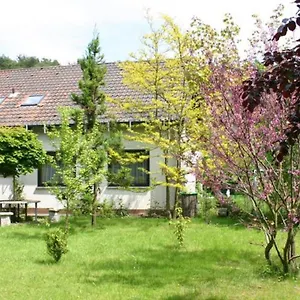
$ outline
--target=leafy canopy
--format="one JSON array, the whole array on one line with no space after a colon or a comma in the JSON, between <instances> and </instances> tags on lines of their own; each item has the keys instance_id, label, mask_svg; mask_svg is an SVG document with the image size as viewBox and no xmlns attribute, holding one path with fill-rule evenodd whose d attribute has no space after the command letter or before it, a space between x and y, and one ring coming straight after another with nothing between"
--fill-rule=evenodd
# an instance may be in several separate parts
<instances>
[{"instance_id":1,"label":"leafy canopy","mask_svg":"<svg viewBox=\"0 0 300 300\"><path fill-rule=\"evenodd\" d=\"M24 128L10 128L2 127L0 130L0 174L5 177L12 176L21 176L19 175L30 173L44 162L46 155L41 142L38 140L36 135L32 132L28 131Z\"/></svg>"},{"instance_id":2,"label":"leafy canopy","mask_svg":"<svg viewBox=\"0 0 300 300\"><path fill-rule=\"evenodd\" d=\"M0 56L0 69L10 69L23 68L42 67L55 66L59 65L59 61L46 58L44 58L40 59L34 56L32 56L18 55L17 59L12 59L7 56L4 55Z\"/></svg>"}]
</instances>

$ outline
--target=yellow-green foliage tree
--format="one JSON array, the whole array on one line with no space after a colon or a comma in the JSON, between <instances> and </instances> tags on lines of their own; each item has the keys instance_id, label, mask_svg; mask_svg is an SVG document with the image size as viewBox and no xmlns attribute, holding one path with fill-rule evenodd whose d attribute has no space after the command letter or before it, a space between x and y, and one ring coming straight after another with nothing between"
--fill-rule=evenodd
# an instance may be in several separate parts
<instances>
[{"instance_id":1,"label":"yellow-green foliage tree","mask_svg":"<svg viewBox=\"0 0 300 300\"><path fill-rule=\"evenodd\" d=\"M186 77L188 73L187 69L191 58L189 54L189 38L174 22L171 18L164 16L162 26L155 30L152 20L148 19L151 31L152 32L144 37L141 50L137 53L132 55L133 61L128 61L120 64L124 77L124 83L130 87L143 93L152 95L152 100L147 103L141 100L135 99L128 99L128 101L121 103L122 108L135 113L143 122L131 128L129 138L148 144L159 147L163 153L163 160L160 165L162 171L165 177L165 181L161 182L152 182L153 186L158 184L166 186L166 209L169 213L172 209L171 205L170 186L176 189L176 203L178 196L178 192L182 189L184 182L184 174L182 171L181 159L185 152L189 151L190 145L184 140L186 119L189 118L192 123L195 117L191 118L194 100L193 99L194 91L191 87Z\"/></svg>"},{"instance_id":2,"label":"yellow-green foliage tree","mask_svg":"<svg viewBox=\"0 0 300 300\"><path fill-rule=\"evenodd\" d=\"M147 102L136 99L130 99L118 104L124 109L139 114L142 123L131 128L129 138L158 147L163 151L163 162L159 165L166 179L162 182L152 182L154 185L158 184L166 186L166 210L171 213L177 203L180 191L184 190L185 176L183 162L187 160L186 153L193 153L201 148L201 141L208 133L206 124L209 119L204 101L199 89L199 81L204 85L209 85L208 79L211 71L210 64L215 63L209 60L212 51L217 62L220 52L226 52L227 46L236 36L238 30L229 15L225 20L225 29L218 32L208 25L202 24L198 19L194 19L189 31L182 30L169 16L162 16L163 23L159 28L155 28L152 20L148 18L151 32L144 36L141 49L135 54L131 54L133 61L128 61L120 64L124 78L124 83L131 88L152 96L152 101ZM170 193L170 187L175 188L175 199L173 208Z\"/></svg>"}]
</instances>

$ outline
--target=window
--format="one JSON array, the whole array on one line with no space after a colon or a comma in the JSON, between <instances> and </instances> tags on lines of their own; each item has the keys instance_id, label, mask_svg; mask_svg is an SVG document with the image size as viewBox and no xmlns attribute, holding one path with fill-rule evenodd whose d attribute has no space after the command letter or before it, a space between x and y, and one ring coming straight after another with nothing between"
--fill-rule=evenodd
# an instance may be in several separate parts
<instances>
[{"instance_id":1,"label":"window","mask_svg":"<svg viewBox=\"0 0 300 300\"><path fill-rule=\"evenodd\" d=\"M51 164L45 164L38 169L38 186L42 187L43 186L50 185L54 175L55 175L56 170L55 169ZM54 157L55 156L55 152L48 152L47 154ZM59 185L63 185L61 181L57 184Z\"/></svg>"},{"instance_id":2,"label":"window","mask_svg":"<svg viewBox=\"0 0 300 300\"><path fill-rule=\"evenodd\" d=\"M0 97L0 104L2 104L6 97Z\"/></svg>"},{"instance_id":3,"label":"window","mask_svg":"<svg viewBox=\"0 0 300 300\"><path fill-rule=\"evenodd\" d=\"M144 150L126 150L125 152L130 154L134 154L138 157L142 155L147 157L146 159L140 162L131 163L123 167L130 169L130 175L133 179L132 183L131 181L131 186L140 187L145 187L150 185L150 178L149 174L150 168L149 156L149 152L148 152ZM111 163L108 168L111 173L115 174L120 170L121 166L119 163ZM113 184L111 183L108 185L113 186L117 186L117 184Z\"/></svg>"},{"instance_id":4,"label":"window","mask_svg":"<svg viewBox=\"0 0 300 300\"><path fill-rule=\"evenodd\" d=\"M30 96L26 99L24 103L22 103L22 106L34 106L40 103L40 101L45 97L42 95L32 95Z\"/></svg>"}]
</instances>

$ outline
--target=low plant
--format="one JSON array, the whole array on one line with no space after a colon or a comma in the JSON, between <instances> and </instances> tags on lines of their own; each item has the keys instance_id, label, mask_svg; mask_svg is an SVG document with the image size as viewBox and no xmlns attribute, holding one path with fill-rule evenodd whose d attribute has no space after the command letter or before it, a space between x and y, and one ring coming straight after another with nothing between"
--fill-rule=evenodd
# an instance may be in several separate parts
<instances>
[{"instance_id":1,"label":"low plant","mask_svg":"<svg viewBox=\"0 0 300 300\"><path fill-rule=\"evenodd\" d=\"M203 218L206 223L210 223L211 218L216 215L216 199L211 195L210 194L203 191L200 195L199 199L200 213L200 217Z\"/></svg>"},{"instance_id":2,"label":"low plant","mask_svg":"<svg viewBox=\"0 0 300 300\"><path fill-rule=\"evenodd\" d=\"M84 193L81 198L75 210L75 213L78 215L89 215L91 210L92 197L93 196L87 193Z\"/></svg>"},{"instance_id":3,"label":"low plant","mask_svg":"<svg viewBox=\"0 0 300 300\"><path fill-rule=\"evenodd\" d=\"M190 218L186 217L183 216L181 207L176 207L175 209L177 217L178 218L170 222L169 224L174 226L175 227L174 232L174 234L177 240L179 248L184 246L184 241L185 231L189 222L190 222Z\"/></svg>"},{"instance_id":4,"label":"low plant","mask_svg":"<svg viewBox=\"0 0 300 300\"><path fill-rule=\"evenodd\" d=\"M67 235L65 231L60 228L56 228L56 229L51 230L50 229L46 235L46 239L47 251L50 256L57 262L61 259L62 255L67 253L68 252L67 243Z\"/></svg>"},{"instance_id":5,"label":"low plant","mask_svg":"<svg viewBox=\"0 0 300 300\"><path fill-rule=\"evenodd\" d=\"M121 198L120 197L117 208L116 207L115 212L116 216L123 217L129 216L129 212L127 207L124 204Z\"/></svg>"},{"instance_id":6,"label":"low plant","mask_svg":"<svg viewBox=\"0 0 300 300\"><path fill-rule=\"evenodd\" d=\"M171 217L167 211L166 209L162 208L159 201L155 200L151 200L150 204L150 209L148 211L148 217L155 218L166 217L170 219L171 219Z\"/></svg>"},{"instance_id":7,"label":"low plant","mask_svg":"<svg viewBox=\"0 0 300 300\"><path fill-rule=\"evenodd\" d=\"M106 218L110 218L114 216L115 216L114 208L113 203L105 199L103 202L98 205L98 209L100 216Z\"/></svg>"}]
</instances>

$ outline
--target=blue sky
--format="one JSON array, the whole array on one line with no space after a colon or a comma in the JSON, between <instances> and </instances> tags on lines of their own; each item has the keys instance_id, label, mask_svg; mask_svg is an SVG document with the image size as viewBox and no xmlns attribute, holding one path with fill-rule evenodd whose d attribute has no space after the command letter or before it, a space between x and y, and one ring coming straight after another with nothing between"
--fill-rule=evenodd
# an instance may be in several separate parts
<instances>
[{"instance_id":1,"label":"blue sky","mask_svg":"<svg viewBox=\"0 0 300 300\"><path fill-rule=\"evenodd\" d=\"M295 11L295 6L291 4L292 0L253 0L249 1L239 0L183 0L105 0L10 0L1 2L0 35L0 41L1 49L0 53L15 58L18 54L33 55L39 57L46 57L59 60L61 64L74 63L84 54L86 46L92 37L95 24L99 32L103 51L107 62L127 59L130 52L134 52L140 47L140 40L143 34L147 33L148 27L145 17L146 11L150 8L150 14L157 18L160 13L171 15L183 28L187 27L192 17L196 16L215 27L220 27L223 15L228 12L232 14L236 22L241 28L241 36L244 40L250 35L253 24L251 15L255 13L260 15L262 19L267 20L273 10L280 2L286 6L285 16L291 16Z\"/></svg>"}]
</instances>

